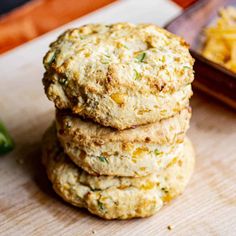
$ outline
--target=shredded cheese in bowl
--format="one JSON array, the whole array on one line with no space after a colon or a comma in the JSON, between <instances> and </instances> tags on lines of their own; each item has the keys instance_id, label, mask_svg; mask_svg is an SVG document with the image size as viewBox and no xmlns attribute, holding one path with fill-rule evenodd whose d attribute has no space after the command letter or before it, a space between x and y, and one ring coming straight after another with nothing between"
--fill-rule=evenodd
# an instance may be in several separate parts
<instances>
[{"instance_id":1,"label":"shredded cheese in bowl","mask_svg":"<svg viewBox=\"0 0 236 236\"><path fill-rule=\"evenodd\" d=\"M236 8L230 6L219 11L219 18L217 21L216 25L206 28L205 31L206 41L202 51L202 53L205 57L214 62L219 64L236 73Z\"/></svg>"}]
</instances>

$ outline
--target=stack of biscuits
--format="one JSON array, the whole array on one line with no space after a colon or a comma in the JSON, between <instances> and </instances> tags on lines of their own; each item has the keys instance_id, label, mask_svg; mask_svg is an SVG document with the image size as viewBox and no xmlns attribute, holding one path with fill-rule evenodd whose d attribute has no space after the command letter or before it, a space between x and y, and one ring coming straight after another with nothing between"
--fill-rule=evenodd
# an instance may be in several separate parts
<instances>
[{"instance_id":1,"label":"stack of biscuits","mask_svg":"<svg viewBox=\"0 0 236 236\"><path fill-rule=\"evenodd\" d=\"M59 36L57 40L50 45L50 49L44 58L45 72L43 82L46 94L50 100L54 102L56 109L55 122L46 132L43 139L43 161L54 190L66 201L76 206L86 208L92 213L106 219L125 219L137 217L146 217L154 214L164 205L183 192L189 180L194 168L194 155L192 146L186 135L191 115L189 100L192 94L191 85L193 78L193 60L189 52L187 44L180 38L154 25L144 24L117 23L112 25L92 24L69 30Z\"/></svg>"}]
</instances>

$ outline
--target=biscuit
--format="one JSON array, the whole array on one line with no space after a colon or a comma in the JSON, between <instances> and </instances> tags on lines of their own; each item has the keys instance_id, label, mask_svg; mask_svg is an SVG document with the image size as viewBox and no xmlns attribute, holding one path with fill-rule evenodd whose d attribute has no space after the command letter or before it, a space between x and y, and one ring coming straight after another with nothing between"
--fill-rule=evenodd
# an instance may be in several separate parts
<instances>
[{"instance_id":1,"label":"biscuit","mask_svg":"<svg viewBox=\"0 0 236 236\"><path fill-rule=\"evenodd\" d=\"M57 111L56 117L57 133L60 142L65 152L77 165L91 174L125 176L130 176L134 177L147 175L162 170L174 158L183 152L183 143L186 132L189 126L189 122L191 114L191 110L186 108L172 118L166 119L156 123L137 127L138 128L120 131L110 128L101 126L90 121L85 121L76 116L71 115L66 112Z\"/></svg>"},{"instance_id":2,"label":"biscuit","mask_svg":"<svg viewBox=\"0 0 236 236\"><path fill-rule=\"evenodd\" d=\"M155 214L163 205L179 195L183 192L189 180L194 168L194 153L190 142L186 138L185 145L184 154L172 161L165 170L157 174L152 174L145 177L135 178L123 177L101 176L93 176L82 170L78 167L65 155L56 138L56 134L55 127L51 127L44 136L43 141L43 162L46 167L49 179L52 183L54 190L66 201L76 206L86 208L92 213L106 219L125 219L137 217L146 217Z\"/></svg>"},{"instance_id":3,"label":"biscuit","mask_svg":"<svg viewBox=\"0 0 236 236\"><path fill-rule=\"evenodd\" d=\"M114 25L91 24L66 31L56 41L50 45L50 49L44 58L44 64L46 71L44 75L43 82L47 96L60 109L70 109L75 113L91 119L104 126L108 126L122 130L137 125L152 123L172 116L188 105L192 92L190 84L193 80L193 59L189 53L188 46L182 39L154 25L140 24L119 23Z\"/></svg>"}]
</instances>

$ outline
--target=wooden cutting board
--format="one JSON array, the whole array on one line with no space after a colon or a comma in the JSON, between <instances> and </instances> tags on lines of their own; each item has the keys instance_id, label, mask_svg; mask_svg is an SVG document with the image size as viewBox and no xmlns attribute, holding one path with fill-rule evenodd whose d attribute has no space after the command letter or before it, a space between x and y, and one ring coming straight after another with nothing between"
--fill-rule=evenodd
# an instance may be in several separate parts
<instances>
[{"instance_id":1,"label":"wooden cutting board","mask_svg":"<svg viewBox=\"0 0 236 236\"><path fill-rule=\"evenodd\" d=\"M0 58L0 116L8 127L15 141L16 146L13 152L0 158L0 235L77 235L81 236L94 235L120 235L124 236L141 235L236 235L236 173L236 113L226 108L207 97L196 93L192 99L193 115L191 122L191 128L188 133L194 144L196 150L197 162L194 175L185 193L169 205L164 208L156 215L150 218L121 221L106 221L91 215L85 210L81 210L64 203L52 190L40 161L40 145L42 134L53 119L54 113L53 104L46 99L41 82L43 71L41 60L49 42L53 40L61 29L33 42L25 45L5 55ZM68 26L80 24L90 21L97 21L101 16L107 21L111 19L115 21L137 4L132 1L125 1L124 5L114 5L109 8L73 23ZM164 24L161 14L167 16L171 11L172 16L176 15L180 10L169 4L160 7L163 1L158 1L159 16ZM129 21L136 20L136 15L130 15ZM154 13L154 5L150 5L150 11ZM153 14L152 22L155 22L157 16ZM167 229L168 224L172 226L172 231ZM139 21L144 21L145 15ZM145 9L141 13L134 12L141 15Z\"/></svg>"}]
</instances>

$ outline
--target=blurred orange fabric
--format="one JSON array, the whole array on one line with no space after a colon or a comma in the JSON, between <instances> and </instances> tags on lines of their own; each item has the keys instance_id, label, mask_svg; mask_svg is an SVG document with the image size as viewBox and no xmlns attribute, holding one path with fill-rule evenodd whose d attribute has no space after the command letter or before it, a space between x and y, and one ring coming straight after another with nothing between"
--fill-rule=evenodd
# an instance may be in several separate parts
<instances>
[{"instance_id":1,"label":"blurred orange fabric","mask_svg":"<svg viewBox=\"0 0 236 236\"><path fill-rule=\"evenodd\" d=\"M0 53L2 53L49 31L64 24L88 13L115 1L116 0L32 0L32 1L16 9L5 15L0 18ZM176 0L174 1L184 7L189 5L196 0Z\"/></svg>"}]
</instances>

